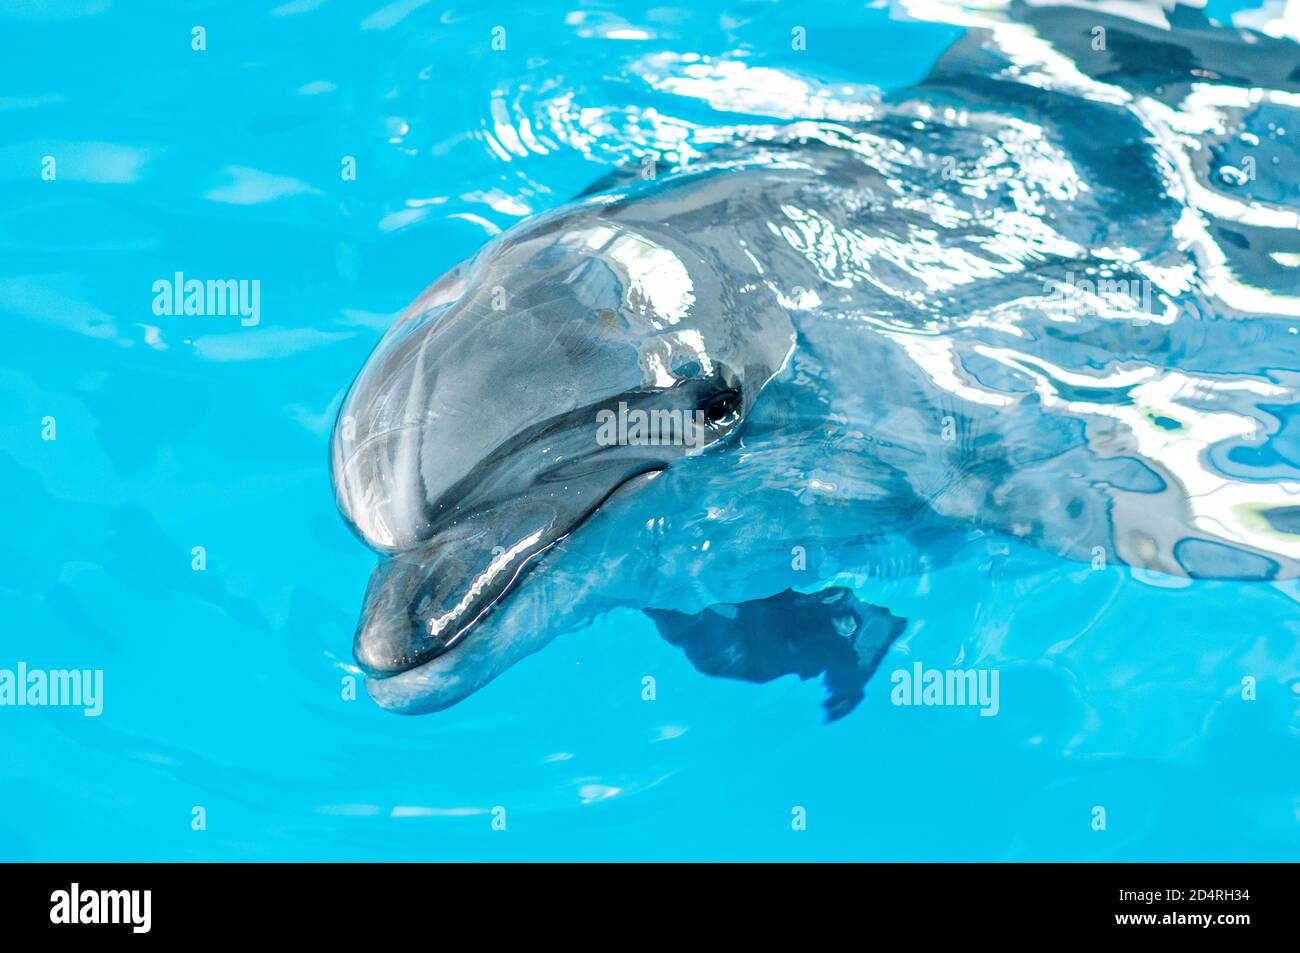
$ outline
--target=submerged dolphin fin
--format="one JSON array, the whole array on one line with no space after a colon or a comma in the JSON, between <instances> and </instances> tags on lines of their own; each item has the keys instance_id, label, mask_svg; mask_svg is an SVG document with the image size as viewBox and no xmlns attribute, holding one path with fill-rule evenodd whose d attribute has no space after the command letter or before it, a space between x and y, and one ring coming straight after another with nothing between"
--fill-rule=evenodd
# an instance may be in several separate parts
<instances>
[{"instance_id":1,"label":"submerged dolphin fin","mask_svg":"<svg viewBox=\"0 0 1300 953\"><path fill-rule=\"evenodd\" d=\"M844 716L862 700L864 687L892 643L904 630L907 620L856 598L848 588L833 586L810 595L788 589L770 597L737 604L718 604L693 614L657 609L644 609L666 641L685 650L688 660L703 674L762 683L792 673L805 680L821 674L828 694L823 703L830 721Z\"/></svg>"}]
</instances>

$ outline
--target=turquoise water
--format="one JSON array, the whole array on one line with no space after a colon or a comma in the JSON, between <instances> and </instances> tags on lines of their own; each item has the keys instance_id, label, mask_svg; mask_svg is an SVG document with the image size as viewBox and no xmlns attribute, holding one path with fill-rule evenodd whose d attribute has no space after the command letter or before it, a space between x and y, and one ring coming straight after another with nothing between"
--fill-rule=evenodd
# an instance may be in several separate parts
<instances>
[{"instance_id":1,"label":"turquoise water","mask_svg":"<svg viewBox=\"0 0 1300 953\"><path fill-rule=\"evenodd\" d=\"M859 119L864 105L918 83L971 22L956 6L937 20L907 19L899 8L724 3L686 11L629 4L362 5L299 0L279 5L1 3L0 170L9 200L0 211L0 308L11 334L0 358L0 479L5 490L0 667L103 670L103 714L53 707L0 708L0 859L88 859L1295 859L1300 849L1300 655L1294 582L1191 581L1108 564L1101 569L1007 537L974 534L938 569L863 583L859 594L911 621L853 713L826 725L818 683L787 677L761 685L704 676L637 611L619 610L557 640L450 710L406 719L379 709L358 686L350 642L373 558L338 518L329 484L327 438L346 388L386 327L429 282L524 216L562 204L609 171L652 150L671 161L696 158L743 126L802 118ZM999 669L1000 712L891 705L889 674L918 662ZM229 315L157 315L153 284L176 274L260 281L257 324ZM1294 409L1284 395L1260 402L1279 423L1250 459L1278 483L1295 477ZM1261 176L1256 199L1284 209L1300 206L1294 175ZM1295 279L1266 277L1268 290L1289 308ZM791 49L791 25L806 27L807 49Z\"/></svg>"}]
</instances>

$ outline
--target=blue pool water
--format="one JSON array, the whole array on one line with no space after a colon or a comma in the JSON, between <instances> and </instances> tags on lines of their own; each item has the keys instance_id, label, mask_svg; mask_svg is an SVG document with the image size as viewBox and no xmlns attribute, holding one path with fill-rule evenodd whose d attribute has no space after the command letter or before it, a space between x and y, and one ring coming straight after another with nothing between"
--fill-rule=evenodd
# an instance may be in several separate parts
<instances>
[{"instance_id":1,"label":"blue pool water","mask_svg":"<svg viewBox=\"0 0 1300 953\"><path fill-rule=\"evenodd\" d=\"M973 532L934 568L861 582L858 595L910 621L852 713L826 724L820 684L791 676L760 684L701 675L642 613L624 607L559 638L450 710L408 719L380 709L359 688L350 645L373 557L339 519L329 481L327 441L345 390L386 327L428 283L524 216L563 204L603 175L648 153L695 160L749 127L798 119L867 120L870 105L917 84L979 17L957 5L703 3L680 9L629 3L374 4L313 0L244 4L3 0L0 74L0 307L8 332L0 357L0 473L5 531L0 537L0 668L103 670L103 714L64 707L0 707L0 860L509 859L789 859L1004 860L1295 859L1300 855L1300 654L1296 583L1184 578L1071 559L1011 535ZM1236 299L1267 315L1240 331L1240 350L1166 357L1175 370L1227 369L1273 383L1253 405L1272 422L1267 439L1204 464L1254 468L1250 479L1285 489L1297 475L1295 350L1266 365L1254 357L1300 316L1294 269L1300 244L1280 242L1270 270L1235 274ZM997 669L1000 710L891 705L890 673L913 666ZM258 318L155 314L153 284L177 274L259 281ZM1214 196L1197 198L1224 248L1294 224L1300 197L1295 174L1260 174L1247 219L1231 227ZM1211 2L1209 15L1277 32L1280 14ZM1293 92L1275 101L1265 135L1300 136Z\"/></svg>"}]
</instances>

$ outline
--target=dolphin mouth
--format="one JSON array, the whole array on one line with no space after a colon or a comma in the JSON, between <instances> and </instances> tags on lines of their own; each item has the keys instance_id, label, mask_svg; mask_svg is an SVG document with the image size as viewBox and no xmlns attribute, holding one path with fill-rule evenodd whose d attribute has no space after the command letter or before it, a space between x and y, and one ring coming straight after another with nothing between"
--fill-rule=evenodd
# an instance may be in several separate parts
<instances>
[{"instance_id":1,"label":"dolphin mouth","mask_svg":"<svg viewBox=\"0 0 1300 953\"><path fill-rule=\"evenodd\" d=\"M554 525L550 521L525 534L508 546L493 545L479 533L442 533L422 546L382 559L371 576L354 642L354 658L370 677L385 678L408 671L444 654L459 645L514 587L536 559L564 535L547 531Z\"/></svg>"},{"instance_id":2,"label":"dolphin mouth","mask_svg":"<svg viewBox=\"0 0 1300 953\"><path fill-rule=\"evenodd\" d=\"M520 501L456 518L426 542L402 552L383 557L372 574L354 639L353 658L369 678L381 680L408 673L441 658L466 642L507 599L553 546L583 526L607 499L640 477L661 472L659 467L628 475L591 507L575 514L550 499Z\"/></svg>"}]
</instances>

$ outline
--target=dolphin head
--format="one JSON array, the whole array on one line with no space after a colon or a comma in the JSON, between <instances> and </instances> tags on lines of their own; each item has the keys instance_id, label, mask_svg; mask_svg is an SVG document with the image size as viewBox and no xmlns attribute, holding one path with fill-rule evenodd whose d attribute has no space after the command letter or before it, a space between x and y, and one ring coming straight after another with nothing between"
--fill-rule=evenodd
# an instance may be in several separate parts
<instances>
[{"instance_id":1,"label":"dolphin head","mask_svg":"<svg viewBox=\"0 0 1300 953\"><path fill-rule=\"evenodd\" d=\"M338 507L359 536L382 556L370 582L354 643L355 658L368 674L382 679L424 665L466 639L550 546L577 530L612 494L688 455L709 452L737 431L759 392L786 361L794 339L790 322L764 285L739 272L724 250L697 247L636 212L636 204L598 198L511 229L431 286L388 331L356 379L340 411L332 439L332 473Z\"/></svg>"}]
</instances>

